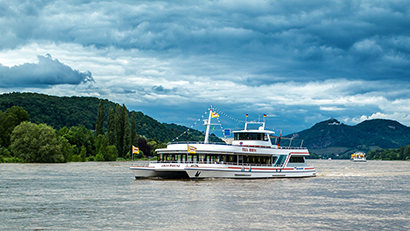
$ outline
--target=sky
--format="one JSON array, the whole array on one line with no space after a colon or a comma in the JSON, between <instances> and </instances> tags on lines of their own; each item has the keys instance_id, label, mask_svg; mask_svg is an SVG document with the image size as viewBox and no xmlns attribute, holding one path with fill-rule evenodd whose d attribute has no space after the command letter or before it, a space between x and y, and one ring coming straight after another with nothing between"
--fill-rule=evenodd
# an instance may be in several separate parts
<instances>
[{"instance_id":1,"label":"sky","mask_svg":"<svg viewBox=\"0 0 410 231\"><path fill-rule=\"evenodd\" d=\"M21 92L33 92L59 96L91 96L123 104L130 110L140 111L161 122L172 123L203 129L201 118L212 105L220 114L220 122L223 128L241 129L247 113L249 120L260 120L264 113L267 127L288 134L308 129L316 123L332 118L348 125L354 125L366 120L379 118L395 120L410 127L410 10L407 0L285 0L281 1L253 0L140 1L130 0L102 1L81 0L71 1L12 1L0 0L0 93Z\"/></svg>"}]
</instances>

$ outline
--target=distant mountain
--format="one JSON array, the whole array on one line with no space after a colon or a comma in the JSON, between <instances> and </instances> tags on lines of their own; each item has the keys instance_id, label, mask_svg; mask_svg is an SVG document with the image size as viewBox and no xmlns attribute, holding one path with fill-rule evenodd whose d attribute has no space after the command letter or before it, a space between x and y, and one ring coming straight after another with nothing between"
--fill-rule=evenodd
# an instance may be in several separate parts
<instances>
[{"instance_id":1,"label":"distant mountain","mask_svg":"<svg viewBox=\"0 0 410 231\"><path fill-rule=\"evenodd\" d=\"M36 123L44 123L58 129L65 127L69 128L74 126L83 125L90 130L94 130L96 122L98 107L101 99L93 97L60 97L34 93L11 93L0 95L0 110L4 111L13 106L18 106L23 108L29 113L31 122ZM145 115L141 112L136 112L137 130L138 135L142 135L149 139L156 139L162 142L168 142L179 136L188 129L188 127L172 124L161 123L149 116ZM189 129L189 131L179 138L179 141L190 140L204 141L204 136L203 132L193 129ZM104 127L107 128L107 119L110 108L116 109L117 104L108 100L104 100L105 113L105 117ZM211 135L209 141L216 142L222 142L218 137Z\"/></svg>"},{"instance_id":2,"label":"distant mountain","mask_svg":"<svg viewBox=\"0 0 410 231\"><path fill-rule=\"evenodd\" d=\"M384 119L379 119L367 120L354 126L346 125L333 118L328 120L317 123L309 129L288 136L286 137L298 136L298 139L304 139L304 146L305 146L314 151L326 150L326 152L333 150L336 152L343 153L355 150L361 150L366 151L379 148L387 149L392 148L399 148L410 144L410 127L405 126L396 121ZM336 148L343 148L341 149L334 149Z\"/></svg>"}]
</instances>

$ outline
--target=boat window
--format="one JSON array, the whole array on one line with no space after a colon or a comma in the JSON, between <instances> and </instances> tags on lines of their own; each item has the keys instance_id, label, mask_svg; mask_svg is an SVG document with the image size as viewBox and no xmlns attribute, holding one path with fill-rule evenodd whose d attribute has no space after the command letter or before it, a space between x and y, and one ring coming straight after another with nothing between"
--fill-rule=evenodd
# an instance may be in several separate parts
<instances>
[{"instance_id":1,"label":"boat window","mask_svg":"<svg viewBox=\"0 0 410 231\"><path fill-rule=\"evenodd\" d=\"M203 162L205 161L205 155L201 154L200 153L198 161L202 163Z\"/></svg>"},{"instance_id":2,"label":"boat window","mask_svg":"<svg viewBox=\"0 0 410 231\"><path fill-rule=\"evenodd\" d=\"M284 163L286 159L286 156L288 155L280 155L277 161L276 162L275 166L282 166Z\"/></svg>"},{"instance_id":3,"label":"boat window","mask_svg":"<svg viewBox=\"0 0 410 231\"><path fill-rule=\"evenodd\" d=\"M237 156L235 155L229 155L227 159L228 159L227 162L237 162Z\"/></svg>"},{"instance_id":4,"label":"boat window","mask_svg":"<svg viewBox=\"0 0 410 231\"><path fill-rule=\"evenodd\" d=\"M266 134L260 133L235 133L234 139L237 140L265 140L265 136L267 141L267 137Z\"/></svg>"},{"instance_id":5,"label":"boat window","mask_svg":"<svg viewBox=\"0 0 410 231\"><path fill-rule=\"evenodd\" d=\"M273 156L272 159L272 163L276 163L278 157L277 156Z\"/></svg>"},{"instance_id":6,"label":"boat window","mask_svg":"<svg viewBox=\"0 0 410 231\"><path fill-rule=\"evenodd\" d=\"M271 158L268 156L243 156L243 163L246 164L261 165L259 166L266 165L271 165Z\"/></svg>"},{"instance_id":7,"label":"boat window","mask_svg":"<svg viewBox=\"0 0 410 231\"><path fill-rule=\"evenodd\" d=\"M303 156L291 156L289 162L292 163L304 163L305 161Z\"/></svg>"}]
</instances>

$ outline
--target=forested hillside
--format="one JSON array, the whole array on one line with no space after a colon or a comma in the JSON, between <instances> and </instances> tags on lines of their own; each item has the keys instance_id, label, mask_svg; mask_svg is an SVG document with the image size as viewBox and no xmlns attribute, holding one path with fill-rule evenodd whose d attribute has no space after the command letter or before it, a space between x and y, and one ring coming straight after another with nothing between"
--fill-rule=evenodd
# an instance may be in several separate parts
<instances>
[{"instance_id":1,"label":"forested hillside","mask_svg":"<svg viewBox=\"0 0 410 231\"><path fill-rule=\"evenodd\" d=\"M23 108L29 113L31 122L36 123L44 123L56 129L59 129L63 127L69 127L83 125L88 129L95 129L96 118L98 107L100 101L98 98L90 97L60 97L34 93L13 93L7 94L0 95L0 110L4 111L13 106L18 106ZM106 109L106 114L107 116L109 107L115 108L115 104L105 99Z\"/></svg>"},{"instance_id":2,"label":"forested hillside","mask_svg":"<svg viewBox=\"0 0 410 231\"><path fill-rule=\"evenodd\" d=\"M56 129L60 129L64 127L69 128L75 126L82 125L90 130L94 130L96 126L97 112L100 99L93 97L60 97L34 93L17 93L13 93L0 95L0 110L5 111L13 106L18 106L27 111L30 116L30 122L38 124L43 123L48 125ZM156 139L162 142L168 142L172 140L188 129L187 127L161 123L149 116L145 115L141 112L136 112L136 128L138 135L146 137L148 139ZM204 134L197 130L190 130L187 134L180 138L180 140L204 140ZM105 121L103 126L106 131L107 128L107 119L110 108L116 109L116 104L108 100L103 100L105 111ZM218 138L212 135L209 140L213 141L222 141ZM129 118L131 113L128 111Z\"/></svg>"}]
</instances>

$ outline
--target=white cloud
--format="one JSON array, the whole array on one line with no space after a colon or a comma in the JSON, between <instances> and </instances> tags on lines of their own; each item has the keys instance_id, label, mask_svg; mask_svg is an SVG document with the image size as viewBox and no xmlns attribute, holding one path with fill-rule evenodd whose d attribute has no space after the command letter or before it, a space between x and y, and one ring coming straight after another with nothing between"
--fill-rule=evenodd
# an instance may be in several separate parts
<instances>
[{"instance_id":1,"label":"white cloud","mask_svg":"<svg viewBox=\"0 0 410 231\"><path fill-rule=\"evenodd\" d=\"M346 108L334 107L330 107L320 106L320 110L327 111L341 111L346 110Z\"/></svg>"},{"instance_id":2,"label":"white cloud","mask_svg":"<svg viewBox=\"0 0 410 231\"><path fill-rule=\"evenodd\" d=\"M353 122L358 123L362 122L366 120L377 119L383 119L396 120L403 124L408 125L410 122L410 116L408 113L392 112L391 114L387 113L377 112L376 113L372 113L370 116L364 115L352 119Z\"/></svg>"}]
</instances>

